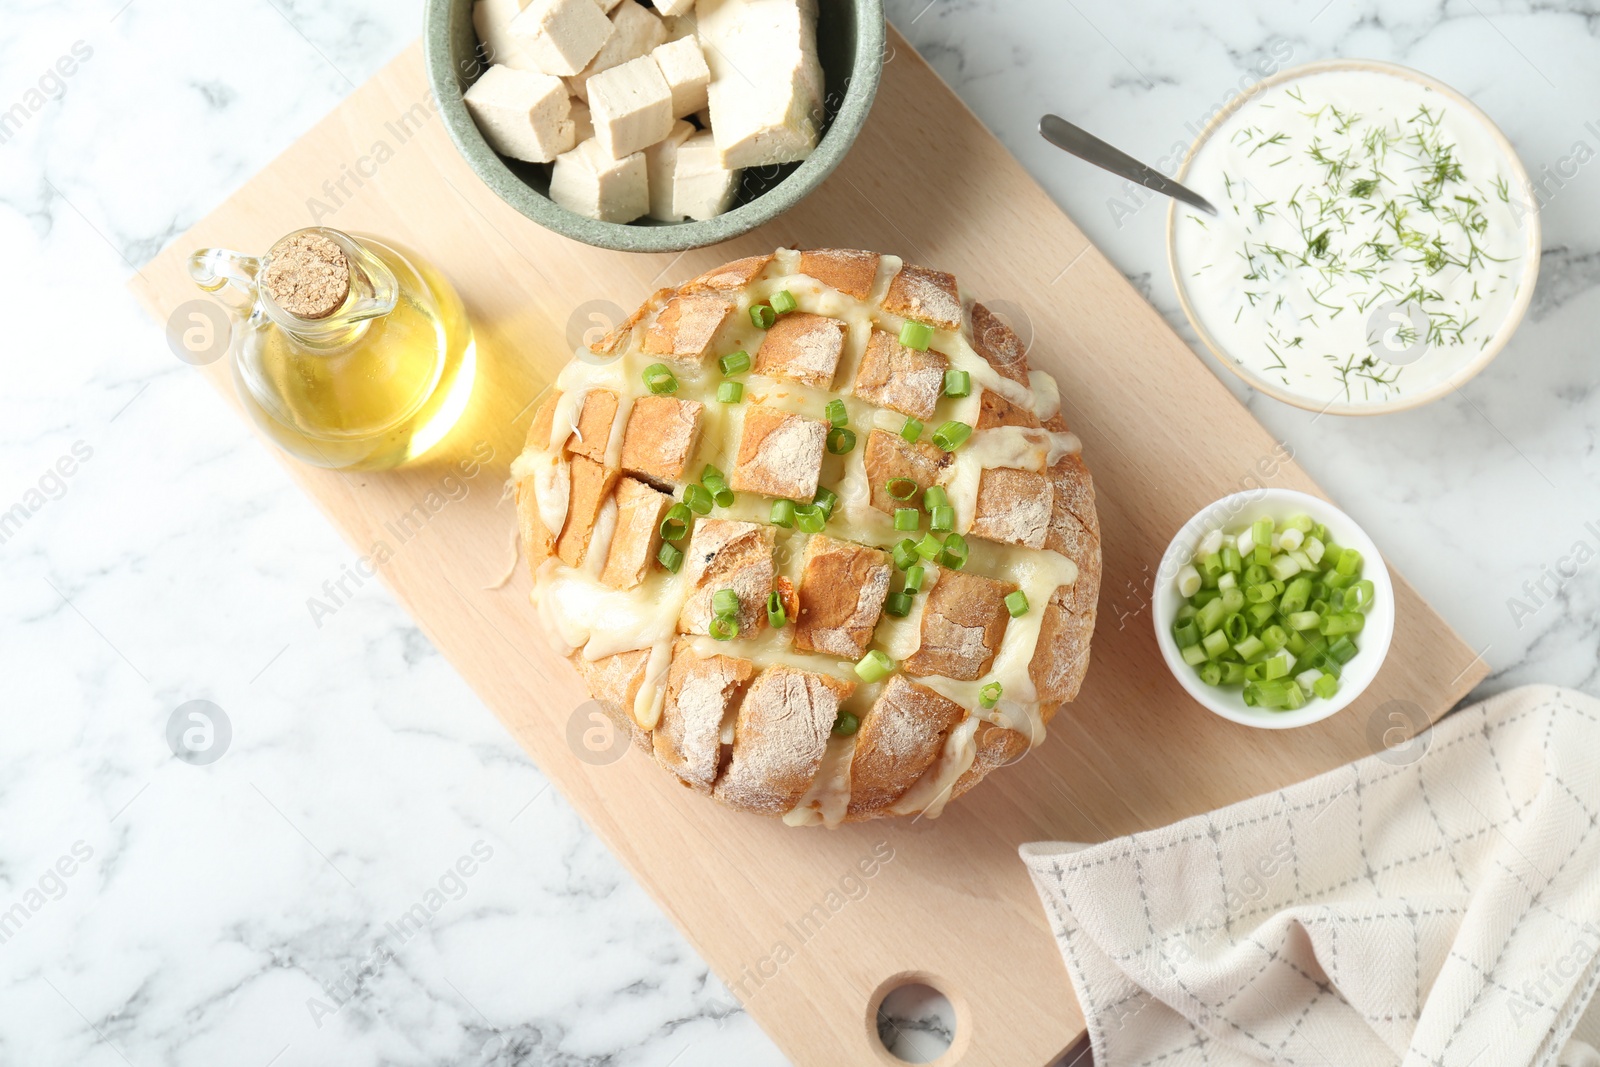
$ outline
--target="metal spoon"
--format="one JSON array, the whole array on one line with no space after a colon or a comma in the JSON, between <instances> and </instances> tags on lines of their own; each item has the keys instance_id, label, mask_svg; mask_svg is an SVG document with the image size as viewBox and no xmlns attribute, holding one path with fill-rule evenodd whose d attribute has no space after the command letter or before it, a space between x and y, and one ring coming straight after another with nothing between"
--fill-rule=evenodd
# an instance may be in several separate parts
<instances>
[{"instance_id":1,"label":"metal spoon","mask_svg":"<svg viewBox=\"0 0 1600 1067\"><path fill-rule=\"evenodd\" d=\"M1039 122L1039 133L1049 142L1073 155L1113 173L1136 182L1145 187L1188 204L1215 216L1218 212L1206 199L1075 125L1053 114L1045 114Z\"/></svg>"}]
</instances>

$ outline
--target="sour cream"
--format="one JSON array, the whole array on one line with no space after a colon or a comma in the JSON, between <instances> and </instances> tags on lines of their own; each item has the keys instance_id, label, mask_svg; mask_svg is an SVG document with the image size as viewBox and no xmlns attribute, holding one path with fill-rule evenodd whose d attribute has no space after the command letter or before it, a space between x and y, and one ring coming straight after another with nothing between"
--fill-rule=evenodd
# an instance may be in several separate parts
<instances>
[{"instance_id":1,"label":"sour cream","mask_svg":"<svg viewBox=\"0 0 1600 1067\"><path fill-rule=\"evenodd\" d=\"M1173 217L1171 248L1175 274L1191 318L1208 344L1254 385L1303 406L1353 411L1397 405L1448 389L1486 363L1515 327L1531 293L1539 228L1525 173L1482 114L1453 95L1406 76L1373 69L1337 69L1305 74L1265 88L1220 122L1196 149L1185 172L1186 183L1213 202L1221 216L1213 218L1179 204Z\"/></svg>"}]
</instances>

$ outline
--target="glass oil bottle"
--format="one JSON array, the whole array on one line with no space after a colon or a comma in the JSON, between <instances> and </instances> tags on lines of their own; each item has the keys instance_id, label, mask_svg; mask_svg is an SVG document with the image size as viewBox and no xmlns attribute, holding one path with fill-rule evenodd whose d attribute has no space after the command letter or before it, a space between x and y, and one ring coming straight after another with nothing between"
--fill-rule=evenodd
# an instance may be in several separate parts
<instances>
[{"instance_id":1,"label":"glass oil bottle","mask_svg":"<svg viewBox=\"0 0 1600 1067\"><path fill-rule=\"evenodd\" d=\"M190 276L204 291L223 294L237 313L229 354L237 393L255 423L284 450L307 464L339 470L390 469L417 458L441 441L466 409L476 372L476 345L462 301L448 281L413 252L387 240L319 227L289 233L258 259L222 249L201 249L190 258Z\"/></svg>"}]
</instances>

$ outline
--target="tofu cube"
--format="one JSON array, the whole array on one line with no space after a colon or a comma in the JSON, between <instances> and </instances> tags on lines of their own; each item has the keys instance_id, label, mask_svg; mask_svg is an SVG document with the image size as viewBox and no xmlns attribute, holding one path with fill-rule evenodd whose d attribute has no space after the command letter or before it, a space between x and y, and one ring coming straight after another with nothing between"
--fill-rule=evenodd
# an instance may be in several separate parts
<instances>
[{"instance_id":1,"label":"tofu cube","mask_svg":"<svg viewBox=\"0 0 1600 1067\"><path fill-rule=\"evenodd\" d=\"M931 419L944 386L944 377L948 362L944 356L934 351L921 351L901 345L897 337L885 331L873 328L853 385L855 396L924 421Z\"/></svg>"},{"instance_id":2,"label":"tofu cube","mask_svg":"<svg viewBox=\"0 0 1600 1067\"><path fill-rule=\"evenodd\" d=\"M598 53L613 31L612 23L593 0L531 0L527 7L510 22L510 30L514 43L546 73L558 75L576 74Z\"/></svg>"},{"instance_id":3,"label":"tofu cube","mask_svg":"<svg viewBox=\"0 0 1600 1067\"><path fill-rule=\"evenodd\" d=\"M866 653L888 592L891 567L883 551L816 534L807 540L799 594L799 614L795 622L794 640L796 648L856 660Z\"/></svg>"},{"instance_id":4,"label":"tofu cube","mask_svg":"<svg viewBox=\"0 0 1600 1067\"><path fill-rule=\"evenodd\" d=\"M685 480L686 467L700 439L704 408L699 402L668 397L646 396L635 401L625 426L620 462L624 470L663 485L679 484Z\"/></svg>"},{"instance_id":5,"label":"tofu cube","mask_svg":"<svg viewBox=\"0 0 1600 1067\"><path fill-rule=\"evenodd\" d=\"M586 103L575 98L569 101L570 108L569 115L574 127L575 144L594 138L594 129L590 109Z\"/></svg>"},{"instance_id":6,"label":"tofu cube","mask_svg":"<svg viewBox=\"0 0 1600 1067\"><path fill-rule=\"evenodd\" d=\"M677 153L673 182L673 209L679 216L700 220L712 218L723 213L733 206L742 171L723 166L720 152L717 148L711 130L697 132L680 146Z\"/></svg>"},{"instance_id":7,"label":"tofu cube","mask_svg":"<svg viewBox=\"0 0 1600 1067\"><path fill-rule=\"evenodd\" d=\"M647 170L643 153L636 152L619 159L613 158L595 137L556 158L550 185L550 196L559 205L578 214L602 221L622 223L629 222L645 214L649 207Z\"/></svg>"},{"instance_id":8,"label":"tofu cube","mask_svg":"<svg viewBox=\"0 0 1600 1067\"><path fill-rule=\"evenodd\" d=\"M621 590L633 589L644 580L655 557L660 543L659 526L666 511L673 502L671 497L631 477L622 477L617 482L614 495L618 511L616 525L600 580L609 587Z\"/></svg>"},{"instance_id":9,"label":"tofu cube","mask_svg":"<svg viewBox=\"0 0 1600 1067\"><path fill-rule=\"evenodd\" d=\"M728 298L712 293L681 293L668 301L646 332L643 349L646 354L661 356L682 363L700 363L724 323L734 313L734 305Z\"/></svg>"},{"instance_id":10,"label":"tofu cube","mask_svg":"<svg viewBox=\"0 0 1600 1067\"><path fill-rule=\"evenodd\" d=\"M706 635L715 616L713 598L719 590L732 589L740 599L737 617L740 637L754 637L767 622L766 604L776 575L773 553L777 528L766 524L702 518L695 523L685 557L684 572L690 590L679 617L678 632Z\"/></svg>"},{"instance_id":11,"label":"tofu cube","mask_svg":"<svg viewBox=\"0 0 1600 1067\"><path fill-rule=\"evenodd\" d=\"M869 433L863 459L864 467L871 485L871 502L873 507L891 515L896 508L908 506L892 498L885 487L892 479L907 478L916 483L919 493L940 482L944 471L953 464L953 456L927 442L908 443L896 433L875 429Z\"/></svg>"},{"instance_id":12,"label":"tofu cube","mask_svg":"<svg viewBox=\"0 0 1600 1067\"><path fill-rule=\"evenodd\" d=\"M683 118L704 108L708 105L707 90L710 78L710 72L702 51L694 37L689 36L660 45L651 52L671 91L674 117Z\"/></svg>"},{"instance_id":13,"label":"tofu cube","mask_svg":"<svg viewBox=\"0 0 1600 1067\"><path fill-rule=\"evenodd\" d=\"M756 404L746 411L735 467L729 477L729 486L737 491L746 491L808 503L816 494L827 429L826 422Z\"/></svg>"},{"instance_id":14,"label":"tofu cube","mask_svg":"<svg viewBox=\"0 0 1600 1067\"><path fill-rule=\"evenodd\" d=\"M602 507L617 477L617 473L585 457L575 455L570 458L570 490L566 521L562 533L556 543L556 553L564 563L573 568L581 566L589 552L589 542Z\"/></svg>"},{"instance_id":15,"label":"tofu cube","mask_svg":"<svg viewBox=\"0 0 1600 1067\"><path fill-rule=\"evenodd\" d=\"M973 519L969 534L993 541L1039 549L1044 547L1053 515L1053 487L1050 479L1041 473L1005 468L994 468L981 471Z\"/></svg>"},{"instance_id":16,"label":"tofu cube","mask_svg":"<svg viewBox=\"0 0 1600 1067\"><path fill-rule=\"evenodd\" d=\"M473 22L480 46L480 53L487 63L503 65L522 70L539 70L538 64L517 45L510 29L511 21L526 7L526 0L476 0L473 6Z\"/></svg>"},{"instance_id":17,"label":"tofu cube","mask_svg":"<svg viewBox=\"0 0 1600 1067\"><path fill-rule=\"evenodd\" d=\"M905 673L914 676L938 675L961 681L977 680L987 673L1000 646L1009 617L1003 598L1016 589L1015 585L964 572L941 568L937 580L928 596L922 619L920 648L904 664Z\"/></svg>"},{"instance_id":18,"label":"tofu cube","mask_svg":"<svg viewBox=\"0 0 1600 1067\"><path fill-rule=\"evenodd\" d=\"M816 0L699 0L697 7L698 32L711 75L708 92L711 127L725 167L732 169L804 160L816 146L824 114L822 69L815 48Z\"/></svg>"},{"instance_id":19,"label":"tofu cube","mask_svg":"<svg viewBox=\"0 0 1600 1067\"><path fill-rule=\"evenodd\" d=\"M795 312L779 318L763 337L755 357L754 370L761 374L797 381L822 389L830 389L842 351L848 324L842 320L801 312Z\"/></svg>"},{"instance_id":20,"label":"tofu cube","mask_svg":"<svg viewBox=\"0 0 1600 1067\"><path fill-rule=\"evenodd\" d=\"M595 0L602 11L608 14L617 6L620 0Z\"/></svg>"},{"instance_id":21,"label":"tofu cube","mask_svg":"<svg viewBox=\"0 0 1600 1067\"><path fill-rule=\"evenodd\" d=\"M641 151L668 136L673 127L670 90L654 60L646 55L597 74L589 83L589 105L597 139L615 159Z\"/></svg>"},{"instance_id":22,"label":"tofu cube","mask_svg":"<svg viewBox=\"0 0 1600 1067\"><path fill-rule=\"evenodd\" d=\"M695 6L695 0L656 0L655 7L658 13L663 16L674 17L692 14Z\"/></svg>"},{"instance_id":23,"label":"tofu cube","mask_svg":"<svg viewBox=\"0 0 1600 1067\"><path fill-rule=\"evenodd\" d=\"M574 95L583 100L588 101L588 83L597 74L646 55L667 40L669 30L656 13L631 0L622 0L610 17L613 29L612 33L600 50L569 82Z\"/></svg>"},{"instance_id":24,"label":"tofu cube","mask_svg":"<svg viewBox=\"0 0 1600 1067\"><path fill-rule=\"evenodd\" d=\"M536 71L516 69L505 65L497 65L489 68L464 95L464 103L488 143L500 154L518 160L538 163L549 162L575 147L575 128L569 116L568 96L560 79Z\"/></svg>"},{"instance_id":25,"label":"tofu cube","mask_svg":"<svg viewBox=\"0 0 1600 1067\"><path fill-rule=\"evenodd\" d=\"M696 132L693 126L687 122L677 121L667 137L644 150L648 174L650 209L649 216L654 219L672 222L680 221L684 216L673 211L674 176L679 146Z\"/></svg>"}]
</instances>

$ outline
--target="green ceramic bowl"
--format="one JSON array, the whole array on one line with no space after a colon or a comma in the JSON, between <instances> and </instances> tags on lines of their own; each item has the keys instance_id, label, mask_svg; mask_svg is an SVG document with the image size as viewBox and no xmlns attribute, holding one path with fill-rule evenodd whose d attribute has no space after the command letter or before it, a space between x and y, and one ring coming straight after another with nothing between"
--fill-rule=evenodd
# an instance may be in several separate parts
<instances>
[{"instance_id":1,"label":"green ceramic bowl","mask_svg":"<svg viewBox=\"0 0 1600 1067\"><path fill-rule=\"evenodd\" d=\"M463 93L482 71L471 16L472 0L427 0L424 37L427 74L452 138L471 168L503 200L542 226L585 244L622 251L643 252L679 251L718 243L745 233L779 216L817 187L838 164L863 125L879 83L885 47L885 27L881 0L819 0L818 51L825 76L824 131L816 151L799 163L746 170L734 208L713 220L666 223L644 219L628 224L600 222L566 210L548 198L549 167L501 158L487 143L464 107Z\"/></svg>"}]
</instances>

